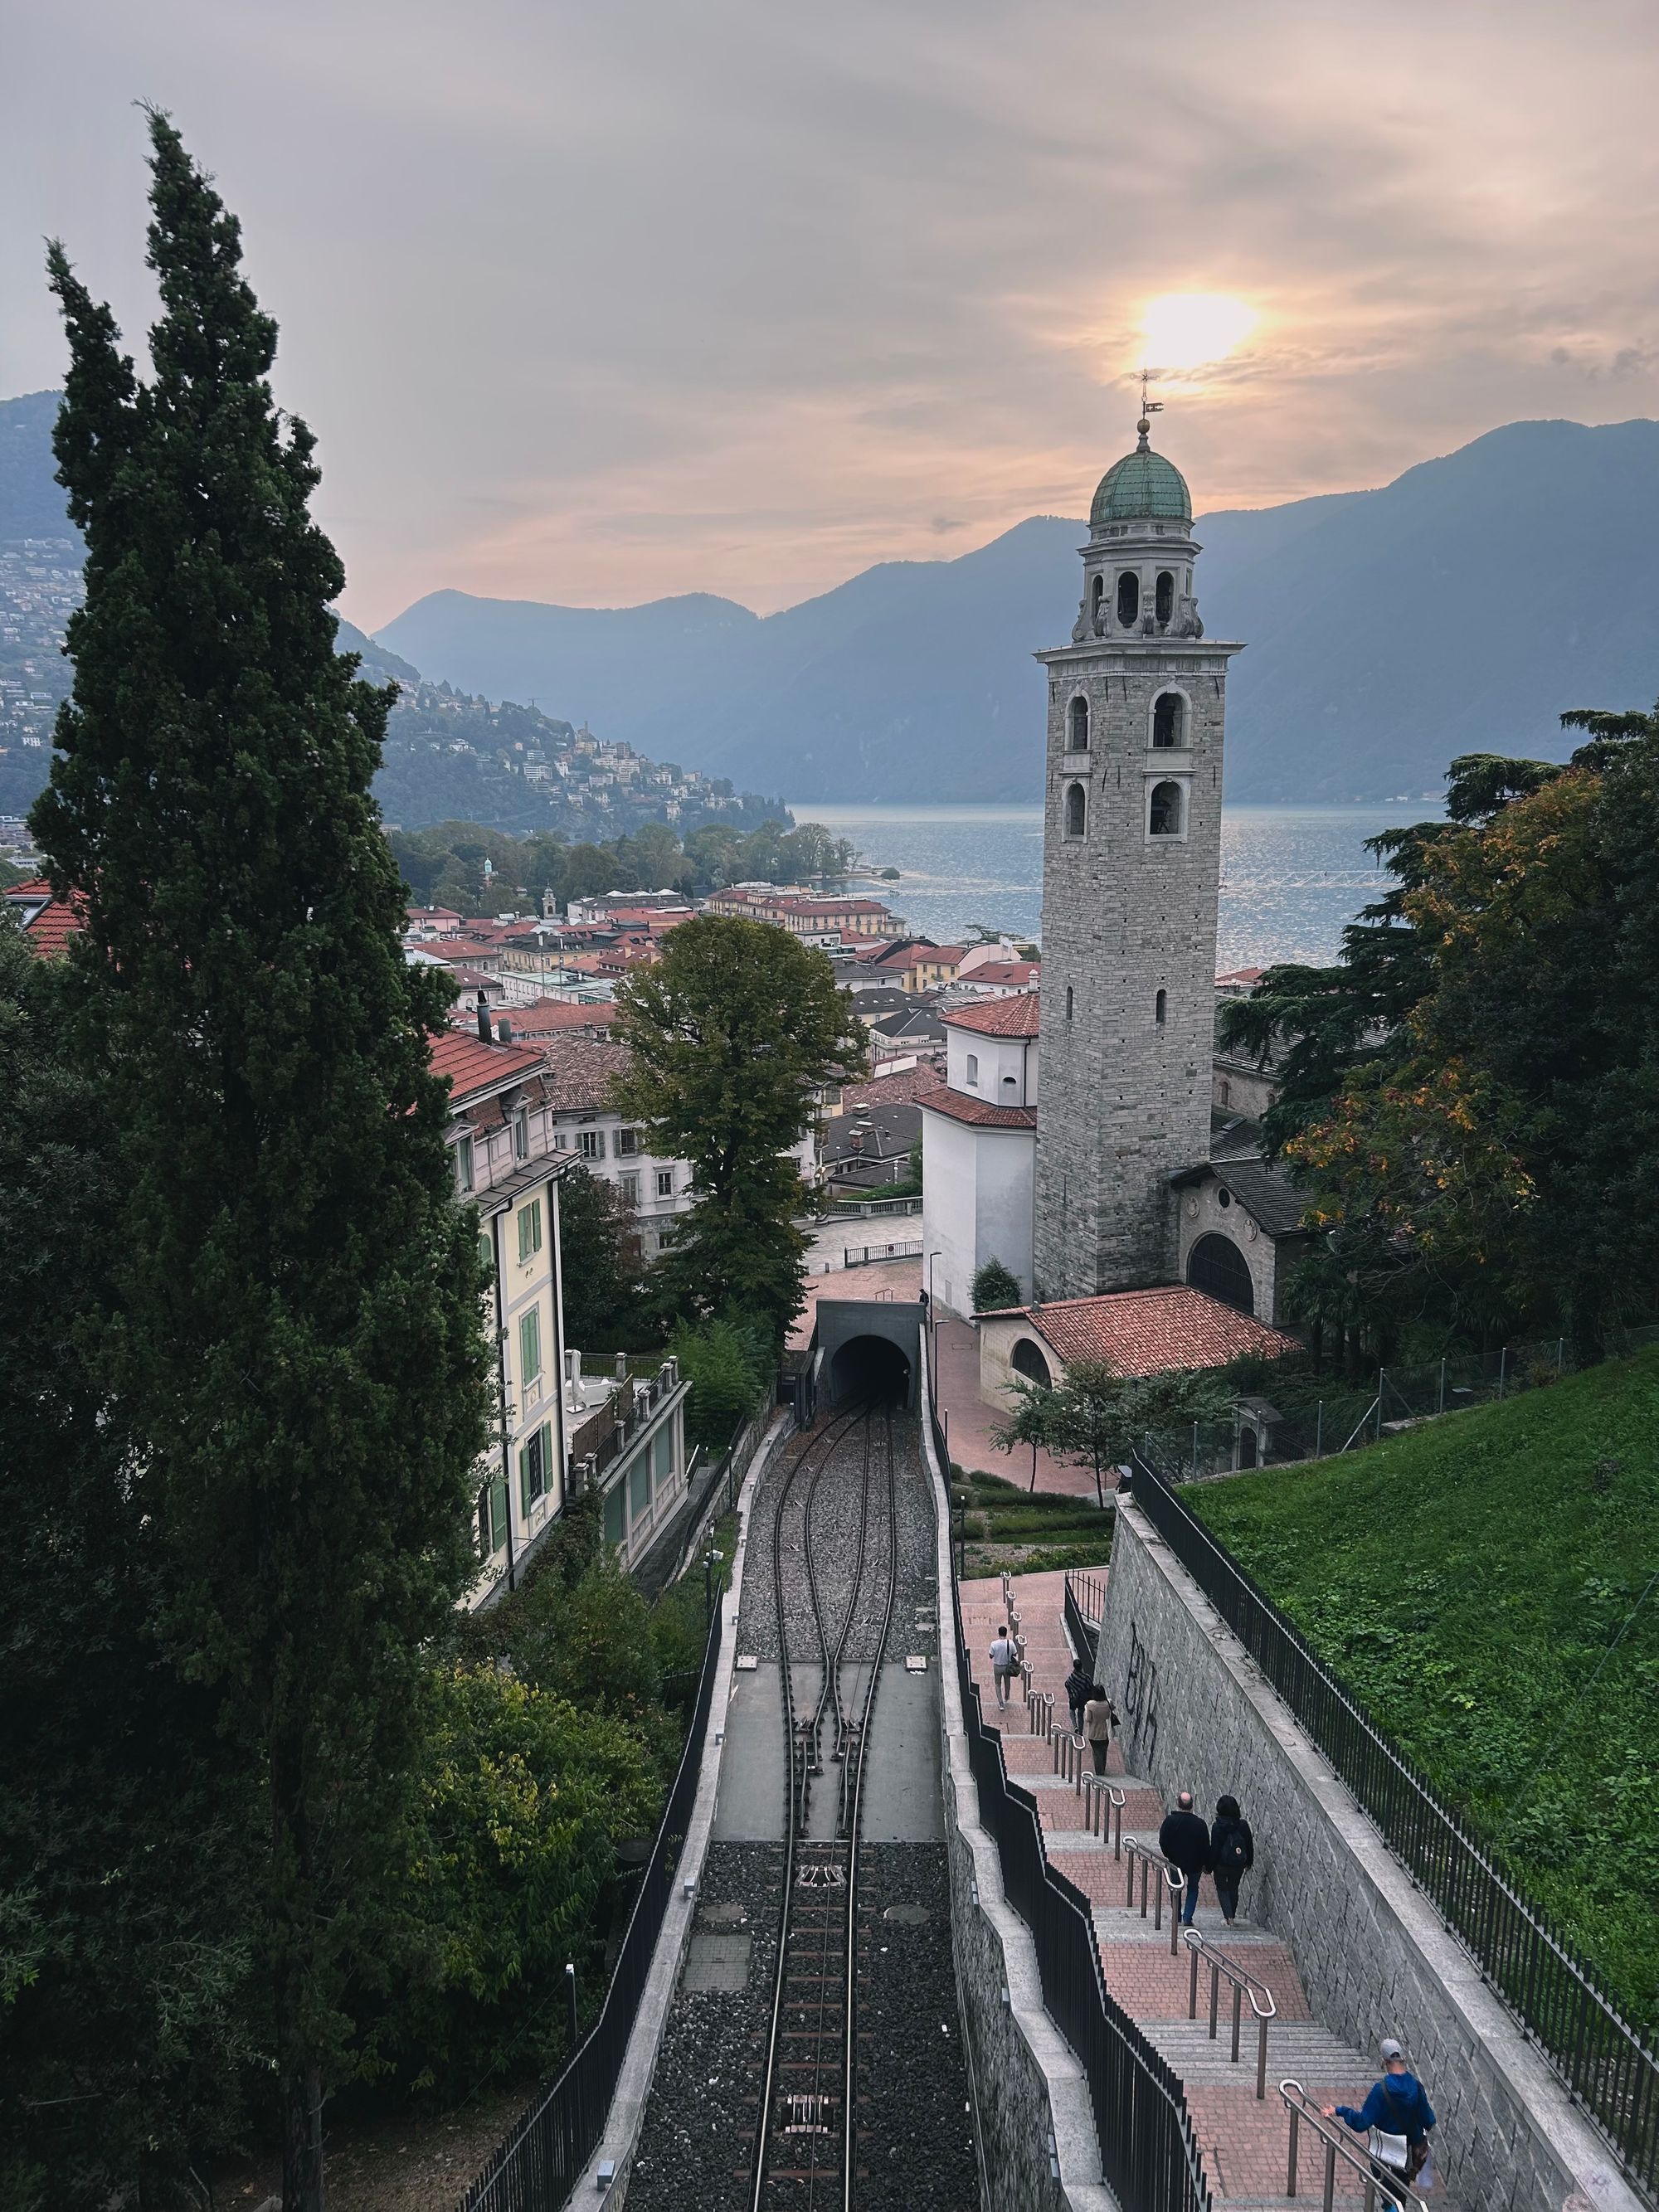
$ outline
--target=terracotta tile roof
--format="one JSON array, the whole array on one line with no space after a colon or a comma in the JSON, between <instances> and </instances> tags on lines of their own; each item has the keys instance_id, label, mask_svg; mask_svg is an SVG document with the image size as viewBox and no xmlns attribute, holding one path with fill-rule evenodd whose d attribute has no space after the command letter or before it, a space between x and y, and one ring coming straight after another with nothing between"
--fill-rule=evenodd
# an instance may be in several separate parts
<instances>
[{"instance_id":1,"label":"terracotta tile roof","mask_svg":"<svg viewBox=\"0 0 1659 2212\"><path fill-rule=\"evenodd\" d=\"M52 957L63 951L82 925L74 902L61 902L53 898L49 883L42 877L19 883L4 894L6 902L19 911L26 942L39 957Z\"/></svg>"},{"instance_id":2,"label":"terracotta tile roof","mask_svg":"<svg viewBox=\"0 0 1659 2212\"><path fill-rule=\"evenodd\" d=\"M842 1111L850 1112L860 1106L878 1106L901 1102L915 1103L938 1086L938 1075L933 1068L917 1066L844 1087L841 1092Z\"/></svg>"},{"instance_id":3,"label":"terracotta tile roof","mask_svg":"<svg viewBox=\"0 0 1659 2212\"><path fill-rule=\"evenodd\" d=\"M1121 1375L1147 1375L1174 1369L1195 1370L1218 1367L1246 1352L1276 1358L1299 1349L1293 1339L1196 1290L1178 1285L1064 1301L980 1316L981 1321L1021 1315L1065 1363L1080 1359L1102 1359Z\"/></svg>"},{"instance_id":4,"label":"terracotta tile roof","mask_svg":"<svg viewBox=\"0 0 1659 2212\"><path fill-rule=\"evenodd\" d=\"M1034 1130L1036 1125L1036 1109L1030 1107L1006 1107L976 1099L943 1085L918 1097L917 1105L969 1126L1012 1130Z\"/></svg>"},{"instance_id":5,"label":"terracotta tile roof","mask_svg":"<svg viewBox=\"0 0 1659 2212\"><path fill-rule=\"evenodd\" d=\"M1036 983L1040 975L1040 963L1034 962L985 962L961 979L965 982L970 980L976 984L993 984L1024 988Z\"/></svg>"},{"instance_id":6,"label":"terracotta tile roof","mask_svg":"<svg viewBox=\"0 0 1659 2212\"><path fill-rule=\"evenodd\" d=\"M483 1042L474 1028L469 1031L453 1030L433 1035L429 1046L429 1063L434 1073L450 1080L452 1106L459 1109L465 1101L505 1083L534 1077L542 1071L539 1054L520 1046Z\"/></svg>"},{"instance_id":7,"label":"terracotta tile roof","mask_svg":"<svg viewBox=\"0 0 1659 2212\"><path fill-rule=\"evenodd\" d=\"M530 1039L608 1029L615 1018L615 1008L606 1004L582 1005L553 1000L502 1010L501 1017L509 1021L514 1039Z\"/></svg>"},{"instance_id":8,"label":"terracotta tile roof","mask_svg":"<svg viewBox=\"0 0 1659 2212\"><path fill-rule=\"evenodd\" d=\"M610 1089L612 1079L627 1072L632 1058L625 1046L610 1042L562 1037L542 1042L538 1056L543 1067L548 1104L556 1112L609 1111L611 1104Z\"/></svg>"},{"instance_id":9,"label":"terracotta tile roof","mask_svg":"<svg viewBox=\"0 0 1659 2212\"><path fill-rule=\"evenodd\" d=\"M950 1027L967 1030L981 1035L1013 1038L1035 1038L1039 1033L1039 997L1035 992L1023 992L1015 995L948 1011L940 1017Z\"/></svg>"}]
</instances>

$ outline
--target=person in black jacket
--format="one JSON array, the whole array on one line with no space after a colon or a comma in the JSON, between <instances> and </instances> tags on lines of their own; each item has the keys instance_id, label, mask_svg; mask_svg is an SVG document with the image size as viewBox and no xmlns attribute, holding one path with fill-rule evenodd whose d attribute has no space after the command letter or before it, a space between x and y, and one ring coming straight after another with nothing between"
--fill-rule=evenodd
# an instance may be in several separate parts
<instances>
[{"instance_id":1,"label":"person in black jacket","mask_svg":"<svg viewBox=\"0 0 1659 2212\"><path fill-rule=\"evenodd\" d=\"M1210 1862L1218 1898L1226 1923L1231 1925L1237 1909L1239 1885L1243 1875L1254 1865L1254 1841L1249 1824L1243 1819L1237 1799L1226 1794L1217 1801L1216 1817L1210 1832Z\"/></svg>"},{"instance_id":2,"label":"person in black jacket","mask_svg":"<svg viewBox=\"0 0 1659 2212\"><path fill-rule=\"evenodd\" d=\"M1167 1861L1180 1869L1186 1880L1182 1916L1182 1925L1192 1925L1196 1907L1200 1881L1210 1863L1210 1835L1201 1817L1194 1812L1192 1791L1179 1792L1176 1808L1167 1815L1159 1832L1158 1849Z\"/></svg>"},{"instance_id":3,"label":"person in black jacket","mask_svg":"<svg viewBox=\"0 0 1659 2212\"><path fill-rule=\"evenodd\" d=\"M1064 1685L1071 1712L1073 1735L1081 1734L1084 1708L1095 1692L1091 1676L1085 1672L1080 1662L1075 1661Z\"/></svg>"}]
</instances>

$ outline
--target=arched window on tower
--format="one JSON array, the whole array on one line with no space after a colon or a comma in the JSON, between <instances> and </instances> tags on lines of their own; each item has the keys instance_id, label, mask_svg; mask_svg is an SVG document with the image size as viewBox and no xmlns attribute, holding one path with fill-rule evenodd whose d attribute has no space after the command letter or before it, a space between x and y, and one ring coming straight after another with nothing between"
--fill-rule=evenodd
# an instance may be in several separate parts
<instances>
[{"instance_id":1,"label":"arched window on tower","mask_svg":"<svg viewBox=\"0 0 1659 2212\"><path fill-rule=\"evenodd\" d=\"M1102 609L1105 591L1105 580L1102 574L1097 574L1092 580L1091 607L1091 620L1097 623Z\"/></svg>"},{"instance_id":2,"label":"arched window on tower","mask_svg":"<svg viewBox=\"0 0 1659 2212\"><path fill-rule=\"evenodd\" d=\"M1066 992L1065 1006L1065 1019L1068 1024L1073 1020L1074 1007L1074 994L1073 986L1067 985Z\"/></svg>"},{"instance_id":3,"label":"arched window on tower","mask_svg":"<svg viewBox=\"0 0 1659 2212\"><path fill-rule=\"evenodd\" d=\"M1067 750L1073 751L1088 750L1090 740L1090 712L1088 700L1080 695L1072 699L1068 709Z\"/></svg>"},{"instance_id":4,"label":"arched window on tower","mask_svg":"<svg viewBox=\"0 0 1659 2212\"><path fill-rule=\"evenodd\" d=\"M1160 629L1167 625L1174 617L1175 580L1172 572L1162 571L1157 574L1155 590L1155 617Z\"/></svg>"},{"instance_id":5,"label":"arched window on tower","mask_svg":"<svg viewBox=\"0 0 1659 2212\"><path fill-rule=\"evenodd\" d=\"M1065 836L1070 839L1081 839L1085 836L1087 804L1085 786L1079 781L1067 786L1065 801Z\"/></svg>"},{"instance_id":6,"label":"arched window on tower","mask_svg":"<svg viewBox=\"0 0 1659 2212\"><path fill-rule=\"evenodd\" d=\"M1186 738L1186 701L1180 693L1165 691L1154 701L1151 740L1155 748L1179 748L1184 744Z\"/></svg>"},{"instance_id":7,"label":"arched window on tower","mask_svg":"<svg viewBox=\"0 0 1659 2212\"><path fill-rule=\"evenodd\" d=\"M1211 1232L1197 1240L1189 1255L1187 1272L1188 1284L1244 1314L1254 1316L1255 1291L1249 1266L1237 1246L1225 1237Z\"/></svg>"},{"instance_id":8,"label":"arched window on tower","mask_svg":"<svg viewBox=\"0 0 1659 2212\"><path fill-rule=\"evenodd\" d=\"M1164 781L1155 785L1151 796L1149 816L1149 833L1155 837L1178 837L1182 832L1182 795L1181 785L1173 781Z\"/></svg>"},{"instance_id":9,"label":"arched window on tower","mask_svg":"<svg viewBox=\"0 0 1659 2212\"><path fill-rule=\"evenodd\" d=\"M1116 618L1121 625L1132 626L1139 620L1140 592L1139 575L1133 571L1124 571L1118 576L1116 588Z\"/></svg>"},{"instance_id":10,"label":"arched window on tower","mask_svg":"<svg viewBox=\"0 0 1659 2212\"><path fill-rule=\"evenodd\" d=\"M1167 991L1161 988L1155 994L1155 1022L1158 1026L1165 1025L1167 1016Z\"/></svg>"}]
</instances>

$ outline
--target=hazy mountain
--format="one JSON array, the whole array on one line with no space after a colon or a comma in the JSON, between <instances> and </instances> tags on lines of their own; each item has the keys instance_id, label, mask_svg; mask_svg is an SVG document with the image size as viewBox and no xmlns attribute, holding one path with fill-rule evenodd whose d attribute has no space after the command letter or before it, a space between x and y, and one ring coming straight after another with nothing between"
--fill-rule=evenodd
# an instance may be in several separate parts
<instances>
[{"instance_id":1,"label":"hazy mountain","mask_svg":"<svg viewBox=\"0 0 1659 2212\"><path fill-rule=\"evenodd\" d=\"M1453 755L1487 748L1559 756L1566 748L1555 718L1573 705L1648 705L1659 688L1659 424L1641 421L1594 429L1561 422L1512 423L1381 489L1200 518L1200 599L1209 636L1247 640L1231 680L1228 791L1235 800L1369 798L1432 790ZM418 602L379 634L433 676L492 696L544 697L645 750L806 799L1030 799L1040 785L1044 685L1031 651L1066 640L1079 589L1080 523L1036 518L953 562L885 563L816 599L763 620L732 603L698 594L625 610L587 611L439 592Z\"/></svg>"}]
</instances>

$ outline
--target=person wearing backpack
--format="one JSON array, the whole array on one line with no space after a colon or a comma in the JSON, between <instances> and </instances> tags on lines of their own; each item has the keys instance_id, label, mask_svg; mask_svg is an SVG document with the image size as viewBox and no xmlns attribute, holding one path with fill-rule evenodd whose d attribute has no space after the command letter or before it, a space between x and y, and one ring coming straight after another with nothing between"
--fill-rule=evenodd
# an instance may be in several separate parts
<instances>
[{"instance_id":1,"label":"person wearing backpack","mask_svg":"<svg viewBox=\"0 0 1659 2212\"><path fill-rule=\"evenodd\" d=\"M1018 1644L1006 1626L1000 1626L988 1652L993 1668L996 1703L999 1708L1006 1708L1008 1703L1008 1686L1011 1678L1019 1666Z\"/></svg>"},{"instance_id":2,"label":"person wearing backpack","mask_svg":"<svg viewBox=\"0 0 1659 2212\"><path fill-rule=\"evenodd\" d=\"M1218 1799L1211 1832L1211 1866L1217 1894L1226 1923L1231 1926L1237 1911L1239 1883L1254 1863L1254 1840L1249 1824L1243 1818L1237 1800L1228 1794Z\"/></svg>"},{"instance_id":3,"label":"person wearing backpack","mask_svg":"<svg viewBox=\"0 0 1659 2212\"><path fill-rule=\"evenodd\" d=\"M1094 1686L1091 1676L1085 1671L1080 1662L1074 1662L1064 1686L1071 1713L1073 1735L1082 1734L1084 1711L1089 1699L1094 1693Z\"/></svg>"},{"instance_id":4,"label":"person wearing backpack","mask_svg":"<svg viewBox=\"0 0 1659 2212\"><path fill-rule=\"evenodd\" d=\"M1326 2118L1340 2118L1351 2130L1369 2138L1373 2160L1401 2173L1407 2186L1415 2182L1427 2163L1431 2151L1426 2132L1436 2125L1436 2117L1419 2081L1407 2067L1401 2043L1389 2037L1379 2046L1384 2075L1371 2088L1362 2108L1331 2105L1322 2108ZM1403 2166L1398 2161L1397 2142L1402 2138L1406 2148ZM1384 2139L1397 2139L1393 2146Z\"/></svg>"}]
</instances>

